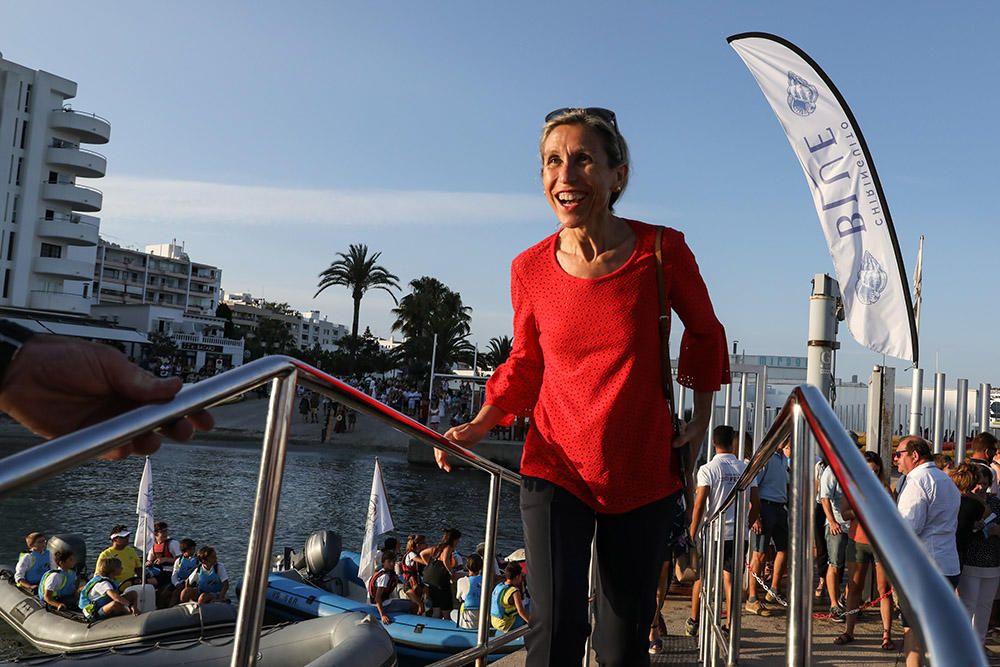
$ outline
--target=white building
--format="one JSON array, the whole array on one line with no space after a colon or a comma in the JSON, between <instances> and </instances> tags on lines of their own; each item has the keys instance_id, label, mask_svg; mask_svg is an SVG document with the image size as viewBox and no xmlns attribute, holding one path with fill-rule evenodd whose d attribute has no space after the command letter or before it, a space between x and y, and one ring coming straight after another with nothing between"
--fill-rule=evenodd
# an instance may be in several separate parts
<instances>
[{"instance_id":1,"label":"white building","mask_svg":"<svg viewBox=\"0 0 1000 667\"><path fill-rule=\"evenodd\" d=\"M192 261L182 246L174 242L146 246L144 251L119 246L101 239L93 275L94 304L149 304L176 307L193 314L214 316L221 297L221 269L211 265Z\"/></svg>"},{"instance_id":2,"label":"white building","mask_svg":"<svg viewBox=\"0 0 1000 667\"><path fill-rule=\"evenodd\" d=\"M349 334L345 325L329 322L326 317L322 317L319 310L301 311L301 317L297 344L300 349L310 349L317 345L324 351L329 352L335 351L341 338Z\"/></svg>"},{"instance_id":3,"label":"white building","mask_svg":"<svg viewBox=\"0 0 1000 667\"><path fill-rule=\"evenodd\" d=\"M102 192L78 182L79 178L98 178L106 175L106 157L81 147L85 144L106 144L110 138L110 122L96 115L71 109L65 102L77 95L77 83L46 72L34 70L0 58L0 307L87 315L90 310L90 293L100 219L89 214L102 210Z\"/></svg>"}]
</instances>

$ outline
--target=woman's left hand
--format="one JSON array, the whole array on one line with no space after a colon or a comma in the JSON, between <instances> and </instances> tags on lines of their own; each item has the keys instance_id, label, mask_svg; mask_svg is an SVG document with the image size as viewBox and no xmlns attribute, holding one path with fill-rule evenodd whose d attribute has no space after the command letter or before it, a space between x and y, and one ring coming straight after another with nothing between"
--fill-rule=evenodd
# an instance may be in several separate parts
<instances>
[{"instance_id":1,"label":"woman's left hand","mask_svg":"<svg viewBox=\"0 0 1000 667\"><path fill-rule=\"evenodd\" d=\"M675 448L680 448L686 445L691 444L696 447L702 443L708 428L708 420L695 417L689 422L681 422L681 426L679 432L674 434L672 446Z\"/></svg>"}]
</instances>

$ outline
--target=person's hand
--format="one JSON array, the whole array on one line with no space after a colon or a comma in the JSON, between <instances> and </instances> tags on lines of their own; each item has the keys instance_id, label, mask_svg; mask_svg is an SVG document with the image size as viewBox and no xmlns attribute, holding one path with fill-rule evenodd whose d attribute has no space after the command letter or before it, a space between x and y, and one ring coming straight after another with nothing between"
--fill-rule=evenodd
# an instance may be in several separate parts
<instances>
[{"instance_id":1,"label":"person's hand","mask_svg":"<svg viewBox=\"0 0 1000 667\"><path fill-rule=\"evenodd\" d=\"M843 531L840 525L836 522L829 523L829 530L831 535L840 535Z\"/></svg>"},{"instance_id":2,"label":"person's hand","mask_svg":"<svg viewBox=\"0 0 1000 667\"><path fill-rule=\"evenodd\" d=\"M489 431L482 424L472 421L460 425L449 429L448 431L444 433L443 437L452 442L466 448L470 448L484 438ZM447 453L443 450L436 448L434 453L436 462L439 468L450 473L452 469L447 460Z\"/></svg>"},{"instance_id":3,"label":"person's hand","mask_svg":"<svg viewBox=\"0 0 1000 667\"><path fill-rule=\"evenodd\" d=\"M102 421L144 404L170 401L183 385L179 378L158 378L130 362L121 352L105 345L59 336L40 335L32 337L20 349L9 366L0 386L0 409L37 434L51 439ZM158 449L161 439L159 431L173 440L186 441L197 431L210 430L214 424L211 416L204 410L162 427L158 432L147 433L103 456L108 459L120 459L132 454L150 454Z\"/></svg>"},{"instance_id":4,"label":"person's hand","mask_svg":"<svg viewBox=\"0 0 1000 667\"><path fill-rule=\"evenodd\" d=\"M388 625L392 623L391 619L384 613L382 613L381 616L381 621L384 625Z\"/></svg>"},{"instance_id":5,"label":"person's hand","mask_svg":"<svg viewBox=\"0 0 1000 667\"><path fill-rule=\"evenodd\" d=\"M678 432L674 434L672 445L675 448L679 448L689 444L694 448L699 447L704 438L708 428L708 417L703 418L699 416L695 416L691 421L687 422L680 421L680 428Z\"/></svg>"},{"instance_id":6,"label":"person's hand","mask_svg":"<svg viewBox=\"0 0 1000 667\"><path fill-rule=\"evenodd\" d=\"M758 535L762 534L762 525L759 519L752 524L751 528L752 532Z\"/></svg>"}]
</instances>

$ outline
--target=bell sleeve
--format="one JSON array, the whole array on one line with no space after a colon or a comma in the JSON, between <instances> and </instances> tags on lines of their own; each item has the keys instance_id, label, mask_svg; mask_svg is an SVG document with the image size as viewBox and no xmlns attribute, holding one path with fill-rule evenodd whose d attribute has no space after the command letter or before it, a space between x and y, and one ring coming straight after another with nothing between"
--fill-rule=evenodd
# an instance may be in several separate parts
<instances>
[{"instance_id":1,"label":"bell sleeve","mask_svg":"<svg viewBox=\"0 0 1000 667\"><path fill-rule=\"evenodd\" d=\"M512 349L508 359L496 369L486 385L486 403L497 407L508 415L504 422L511 422L514 417L531 415L540 392L544 364L539 339L539 332L529 296L517 272L516 267L512 266L511 275L511 299L514 312Z\"/></svg>"},{"instance_id":2,"label":"bell sleeve","mask_svg":"<svg viewBox=\"0 0 1000 667\"><path fill-rule=\"evenodd\" d=\"M684 333L680 344L677 377L678 383L696 391L718 391L721 385L730 383L730 366L725 331L715 314L707 288L702 278L696 261L682 234L675 231L670 238L664 237L664 256L670 264L670 274L669 297L672 309L676 312L684 326Z\"/></svg>"}]
</instances>

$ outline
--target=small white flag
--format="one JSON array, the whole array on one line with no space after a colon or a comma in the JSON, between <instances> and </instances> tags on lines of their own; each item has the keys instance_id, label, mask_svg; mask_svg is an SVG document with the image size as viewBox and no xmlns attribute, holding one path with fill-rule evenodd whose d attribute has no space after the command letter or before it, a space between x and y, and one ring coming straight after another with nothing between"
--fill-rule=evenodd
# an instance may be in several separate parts
<instances>
[{"instance_id":1,"label":"small white flag","mask_svg":"<svg viewBox=\"0 0 1000 667\"><path fill-rule=\"evenodd\" d=\"M377 541L378 537L393 530L394 526L383 481L379 462L376 457L373 480L368 504L364 542L362 548L359 569L359 578L366 583L382 564L375 562L375 554L377 550Z\"/></svg>"},{"instance_id":2,"label":"small white flag","mask_svg":"<svg viewBox=\"0 0 1000 667\"><path fill-rule=\"evenodd\" d=\"M135 548L142 552L144 563L147 553L154 545L153 520L153 500L150 458L146 457L139 488L136 512L139 517L134 540Z\"/></svg>"}]
</instances>

